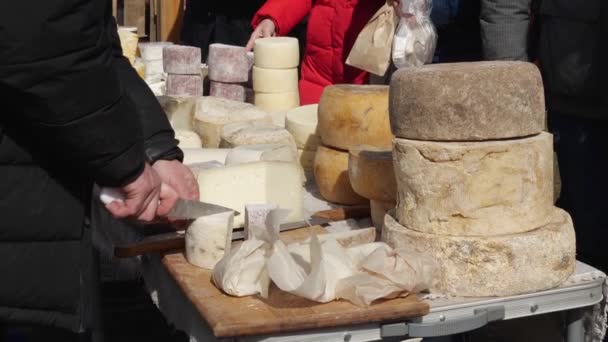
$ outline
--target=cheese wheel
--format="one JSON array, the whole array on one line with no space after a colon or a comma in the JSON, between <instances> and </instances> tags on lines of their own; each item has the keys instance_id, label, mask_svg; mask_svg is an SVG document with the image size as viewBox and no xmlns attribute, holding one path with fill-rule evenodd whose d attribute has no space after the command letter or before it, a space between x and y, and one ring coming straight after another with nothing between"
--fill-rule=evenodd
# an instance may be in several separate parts
<instances>
[{"instance_id":1,"label":"cheese wheel","mask_svg":"<svg viewBox=\"0 0 608 342\"><path fill-rule=\"evenodd\" d=\"M186 96L159 96L157 98L167 116L172 127L177 130L186 130L190 131L193 130L193 121L195 106L198 97Z\"/></svg>"},{"instance_id":2,"label":"cheese wheel","mask_svg":"<svg viewBox=\"0 0 608 342\"><path fill-rule=\"evenodd\" d=\"M187 228L185 236L185 252L186 260L192 265L206 269L212 270L216 264L224 255L225 251L229 249L231 244L233 223L233 212L228 212L200 217L192 222Z\"/></svg>"},{"instance_id":3,"label":"cheese wheel","mask_svg":"<svg viewBox=\"0 0 608 342\"><path fill-rule=\"evenodd\" d=\"M393 163L392 150L362 145L353 147L349 152L349 177L353 188L355 192L365 198L386 202L396 202L397 188L394 171Z\"/></svg>"},{"instance_id":4,"label":"cheese wheel","mask_svg":"<svg viewBox=\"0 0 608 342\"><path fill-rule=\"evenodd\" d=\"M231 148L246 145L273 144L279 144L288 146L293 150L294 154L297 150L294 140L290 133L283 128L267 123L258 123L245 122L226 125L222 130L220 143L220 147L226 147Z\"/></svg>"},{"instance_id":5,"label":"cheese wheel","mask_svg":"<svg viewBox=\"0 0 608 342\"><path fill-rule=\"evenodd\" d=\"M224 98L235 101L239 101L244 102L246 99L246 93L245 86L241 84L235 83L226 83L211 81L210 84L209 94L212 96Z\"/></svg>"},{"instance_id":6,"label":"cheese wheel","mask_svg":"<svg viewBox=\"0 0 608 342\"><path fill-rule=\"evenodd\" d=\"M146 80L155 81L162 79L163 69L163 61L161 60L151 60L153 61L142 60L145 65L145 70L144 74Z\"/></svg>"},{"instance_id":7,"label":"cheese wheel","mask_svg":"<svg viewBox=\"0 0 608 342\"><path fill-rule=\"evenodd\" d=\"M166 89L166 94L173 96L202 96L203 92L203 86L202 79L200 75L186 75L170 74L167 76Z\"/></svg>"},{"instance_id":8,"label":"cheese wheel","mask_svg":"<svg viewBox=\"0 0 608 342\"><path fill-rule=\"evenodd\" d=\"M376 229L379 237L381 235L382 229L384 222L384 217L389 210L394 210L395 206L395 202L385 202L374 200L370 200L370 207L371 217L372 223Z\"/></svg>"},{"instance_id":9,"label":"cheese wheel","mask_svg":"<svg viewBox=\"0 0 608 342\"><path fill-rule=\"evenodd\" d=\"M169 46L174 44L171 42L142 42L138 44L139 54L141 58L148 61L157 60L162 60L163 56L163 51L164 47Z\"/></svg>"},{"instance_id":10,"label":"cheese wheel","mask_svg":"<svg viewBox=\"0 0 608 342\"><path fill-rule=\"evenodd\" d=\"M180 75L196 75L200 77L201 49L197 47L178 45L171 45L163 47L163 61L164 71L169 74Z\"/></svg>"},{"instance_id":11,"label":"cheese wheel","mask_svg":"<svg viewBox=\"0 0 608 342\"><path fill-rule=\"evenodd\" d=\"M179 142L177 147L184 148L201 148L202 144L199 136L195 132L186 130L175 130L175 137Z\"/></svg>"},{"instance_id":12,"label":"cheese wheel","mask_svg":"<svg viewBox=\"0 0 608 342\"><path fill-rule=\"evenodd\" d=\"M301 170L296 163L271 161L262 161L200 170L197 174L197 181L199 185L200 201L216 204L235 209L244 214L245 204L276 204L285 209L289 209L290 213L285 222L295 222L303 219L303 192ZM235 216L235 227L243 226L244 222L243 215Z\"/></svg>"},{"instance_id":13,"label":"cheese wheel","mask_svg":"<svg viewBox=\"0 0 608 342\"><path fill-rule=\"evenodd\" d=\"M388 87L372 85L333 85L325 88L320 99L318 110L318 130L322 141L324 145L340 149L347 150L357 145L366 145L390 148L392 139L390 128L388 112Z\"/></svg>"},{"instance_id":14,"label":"cheese wheel","mask_svg":"<svg viewBox=\"0 0 608 342\"><path fill-rule=\"evenodd\" d=\"M386 215L381 239L396 248L406 247L436 260L440 267L435 291L451 295L476 297L497 296L507 296L535 292L552 288L561 285L574 271L576 259L575 234L570 216L563 210L554 207L549 224L529 232L496 236L478 237L448 236L422 233L406 228L398 223L391 212Z\"/></svg>"},{"instance_id":15,"label":"cheese wheel","mask_svg":"<svg viewBox=\"0 0 608 342\"><path fill-rule=\"evenodd\" d=\"M247 82L249 77L249 63L246 50L244 47L216 43L209 45L209 55L208 53L207 63L209 67L209 79L213 81L228 83L234 83Z\"/></svg>"},{"instance_id":16,"label":"cheese wheel","mask_svg":"<svg viewBox=\"0 0 608 342\"><path fill-rule=\"evenodd\" d=\"M258 107L266 111L271 113L278 112L284 112L291 109L299 106L299 91L272 93L265 93L254 91L254 104Z\"/></svg>"},{"instance_id":17,"label":"cheese wheel","mask_svg":"<svg viewBox=\"0 0 608 342\"><path fill-rule=\"evenodd\" d=\"M297 68L299 64L299 44L297 38L287 37L270 37L264 38L256 39L254 45L254 65L261 68L276 69L282 69Z\"/></svg>"},{"instance_id":18,"label":"cheese wheel","mask_svg":"<svg viewBox=\"0 0 608 342\"><path fill-rule=\"evenodd\" d=\"M198 99L195 106L194 131L198 133L201 138L204 147L214 148L219 146L221 138L221 131L224 126L231 123L242 122L259 122L272 123L271 116L259 108L247 103L214 97L204 97Z\"/></svg>"},{"instance_id":19,"label":"cheese wheel","mask_svg":"<svg viewBox=\"0 0 608 342\"><path fill-rule=\"evenodd\" d=\"M249 145L239 146L230 150L230 151L226 157L225 165L232 165L250 162L265 161L273 161L296 162L297 158L297 153L290 147L292 146L277 144L258 144L256 145Z\"/></svg>"},{"instance_id":20,"label":"cheese wheel","mask_svg":"<svg viewBox=\"0 0 608 342\"><path fill-rule=\"evenodd\" d=\"M328 201L336 203L350 205L367 203L367 200L355 193L351 186L348 174L348 152L333 149L320 145L316 151L314 163L314 174L315 180L320 192L321 196Z\"/></svg>"},{"instance_id":21,"label":"cheese wheel","mask_svg":"<svg viewBox=\"0 0 608 342\"><path fill-rule=\"evenodd\" d=\"M227 156L231 149L209 148L182 148L184 155L183 165L189 165L198 164L207 162L216 161L224 165Z\"/></svg>"},{"instance_id":22,"label":"cheese wheel","mask_svg":"<svg viewBox=\"0 0 608 342\"><path fill-rule=\"evenodd\" d=\"M306 172L312 172L314 168L314 162L316 151L303 150L299 149L298 150L298 159L299 163Z\"/></svg>"},{"instance_id":23,"label":"cheese wheel","mask_svg":"<svg viewBox=\"0 0 608 342\"><path fill-rule=\"evenodd\" d=\"M490 236L530 231L547 224L553 211L553 141L551 133L543 133L534 137L510 140L475 142L429 142L396 138L393 152L398 193L396 216L401 224L411 229L426 233L466 236Z\"/></svg>"},{"instance_id":24,"label":"cheese wheel","mask_svg":"<svg viewBox=\"0 0 608 342\"><path fill-rule=\"evenodd\" d=\"M482 62L426 65L419 68L404 68L396 71L391 80L390 91L390 119L393 134L398 137L419 140L452 141L491 140L529 136L542 132L545 121L545 109L543 85L540 73L534 64L514 61Z\"/></svg>"},{"instance_id":25,"label":"cheese wheel","mask_svg":"<svg viewBox=\"0 0 608 342\"><path fill-rule=\"evenodd\" d=\"M267 69L254 66L252 67L253 88L255 92L271 93L294 92L298 91L298 68L286 69Z\"/></svg>"},{"instance_id":26,"label":"cheese wheel","mask_svg":"<svg viewBox=\"0 0 608 342\"><path fill-rule=\"evenodd\" d=\"M300 149L315 151L320 143L320 139L317 132L318 118L317 114L318 104L312 104L295 108L287 112L286 115L285 127L293 136L297 146Z\"/></svg>"}]
</instances>

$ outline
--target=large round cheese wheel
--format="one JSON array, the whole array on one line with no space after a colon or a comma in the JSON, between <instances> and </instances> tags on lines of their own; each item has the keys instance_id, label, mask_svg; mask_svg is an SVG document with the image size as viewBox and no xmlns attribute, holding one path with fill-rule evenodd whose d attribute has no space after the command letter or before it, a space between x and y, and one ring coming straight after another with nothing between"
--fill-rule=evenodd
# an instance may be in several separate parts
<instances>
[{"instance_id":1,"label":"large round cheese wheel","mask_svg":"<svg viewBox=\"0 0 608 342\"><path fill-rule=\"evenodd\" d=\"M382 229L384 222L384 217L389 210L394 210L395 206L395 202L385 202L374 200L370 200L370 210L372 223L377 230L377 236L381 236Z\"/></svg>"},{"instance_id":2,"label":"large round cheese wheel","mask_svg":"<svg viewBox=\"0 0 608 342\"><path fill-rule=\"evenodd\" d=\"M521 62L495 61L483 62L426 65L419 68L404 68L399 70L392 76L390 88L390 119L393 134L397 137L421 140L450 141L490 140L528 136L539 133L543 130L545 119L545 106L542 79L537 67L533 64Z\"/></svg>"},{"instance_id":3,"label":"large round cheese wheel","mask_svg":"<svg viewBox=\"0 0 608 342\"><path fill-rule=\"evenodd\" d=\"M286 117L285 127L294 137L297 147L300 149L315 151L319 145L320 139L317 132L318 118L317 112L318 106L316 103L295 108L287 112Z\"/></svg>"},{"instance_id":4,"label":"large round cheese wheel","mask_svg":"<svg viewBox=\"0 0 608 342\"><path fill-rule=\"evenodd\" d=\"M253 82L253 88L255 92L271 93L298 92L298 68L286 69L269 69L253 66L252 74Z\"/></svg>"},{"instance_id":5,"label":"large round cheese wheel","mask_svg":"<svg viewBox=\"0 0 608 342\"><path fill-rule=\"evenodd\" d=\"M320 100L318 110L318 130L324 145L345 150L357 145L367 145L390 148L392 137L390 129L388 110L388 87L372 85L333 85L325 88Z\"/></svg>"},{"instance_id":6,"label":"large round cheese wheel","mask_svg":"<svg viewBox=\"0 0 608 342\"><path fill-rule=\"evenodd\" d=\"M350 149L349 154L349 176L352 186L356 193L366 198L386 202L395 202L396 198L397 188L394 171L392 153L392 149L377 148L365 145L359 145Z\"/></svg>"},{"instance_id":7,"label":"large round cheese wheel","mask_svg":"<svg viewBox=\"0 0 608 342\"><path fill-rule=\"evenodd\" d=\"M299 149L298 150L298 160L305 172L312 172L314 168L314 163L316 151L303 150Z\"/></svg>"},{"instance_id":8,"label":"large round cheese wheel","mask_svg":"<svg viewBox=\"0 0 608 342\"><path fill-rule=\"evenodd\" d=\"M572 222L568 214L560 209L554 208L548 224L530 232L486 237L447 236L421 233L405 227L398 223L391 212L386 215L381 239L396 248L403 247L410 248L436 260L439 266L438 278L435 290L449 295L478 297L485 296L505 296L535 292L552 288L561 285L574 271L576 258L575 235Z\"/></svg>"},{"instance_id":9,"label":"large round cheese wheel","mask_svg":"<svg viewBox=\"0 0 608 342\"><path fill-rule=\"evenodd\" d=\"M261 68L276 69L282 69L297 68L299 61L299 46L297 38L287 37L269 37L257 39L254 44L254 65Z\"/></svg>"},{"instance_id":10,"label":"large round cheese wheel","mask_svg":"<svg viewBox=\"0 0 608 342\"><path fill-rule=\"evenodd\" d=\"M428 142L395 138L394 153L394 167L397 183L398 195L396 215L400 223L409 228L421 232L448 235L477 236L490 236L530 231L547 224L553 211L553 138L548 132L533 137L510 140L475 142Z\"/></svg>"},{"instance_id":11,"label":"large round cheese wheel","mask_svg":"<svg viewBox=\"0 0 608 342\"><path fill-rule=\"evenodd\" d=\"M314 167L314 176L321 195L325 199L331 202L350 205L367 203L367 200L355 193L351 186L348 174L348 152L337 150L323 146L319 146L315 154Z\"/></svg>"},{"instance_id":12,"label":"large round cheese wheel","mask_svg":"<svg viewBox=\"0 0 608 342\"><path fill-rule=\"evenodd\" d=\"M246 145L273 144L277 144L289 146L295 154L297 150L294 140L290 133L286 130L273 124L265 123L258 123L245 122L226 125L222 130L220 146L230 148Z\"/></svg>"},{"instance_id":13,"label":"large round cheese wheel","mask_svg":"<svg viewBox=\"0 0 608 342\"><path fill-rule=\"evenodd\" d=\"M254 98L253 103L258 107L269 113L284 112L293 108L299 106L299 93L296 89L296 91L283 92L275 93L266 93L255 91L254 94Z\"/></svg>"}]
</instances>

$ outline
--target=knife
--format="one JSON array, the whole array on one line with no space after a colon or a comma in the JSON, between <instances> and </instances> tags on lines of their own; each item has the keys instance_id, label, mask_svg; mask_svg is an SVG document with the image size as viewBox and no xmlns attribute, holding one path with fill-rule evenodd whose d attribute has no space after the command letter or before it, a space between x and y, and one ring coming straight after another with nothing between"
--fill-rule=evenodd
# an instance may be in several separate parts
<instances>
[{"instance_id":1,"label":"knife","mask_svg":"<svg viewBox=\"0 0 608 342\"><path fill-rule=\"evenodd\" d=\"M178 199L176 203L167 216L169 218L179 220L187 220L196 219L200 217L227 212L233 211L235 216L240 214L238 211L225 207L219 205L192 200ZM124 196L121 191L115 188L102 188L100 194L100 199L104 204L108 204L114 201L124 201Z\"/></svg>"}]
</instances>

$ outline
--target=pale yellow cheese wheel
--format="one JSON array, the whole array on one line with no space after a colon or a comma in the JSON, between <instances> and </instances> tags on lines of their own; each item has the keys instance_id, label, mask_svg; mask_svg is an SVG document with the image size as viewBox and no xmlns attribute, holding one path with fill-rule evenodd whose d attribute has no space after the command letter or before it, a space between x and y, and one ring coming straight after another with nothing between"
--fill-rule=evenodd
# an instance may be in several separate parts
<instances>
[{"instance_id":1,"label":"pale yellow cheese wheel","mask_svg":"<svg viewBox=\"0 0 608 342\"><path fill-rule=\"evenodd\" d=\"M287 37L268 37L264 38L256 39L254 46L254 65L258 67L272 69L283 69L296 68L299 63L299 46L297 38Z\"/></svg>"},{"instance_id":2,"label":"pale yellow cheese wheel","mask_svg":"<svg viewBox=\"0 0 608 342\"><path fill-rule=\"evenodd\" d=\"M367 200L355 193L350 183L348 172L348 162L349 152L338 150L323 146L319 146L316 152L314 163L314 176L321 195L325 200L336 203L350 205L367 203Z\"/></svg>"},{"instance_id":3,"label":"pale yellow cheese wheel","mask_svg":"<svg viewBox=\"0 0 608 342\"><path fill-rule=\"evenodd\" d=\"M393 166L392 149L377 148L365 145L359 145L350 149L349 154L349 176L352 186L356 193L366 198L386 202L396 202L397 188Z\"/></svg>"},{"instance_id":4,"label":"pale yellow cheese wheel","mask_svg":"<svg viewBox=\"0 0 608 342\"><path fill-rule=\"evenodd\" d=\"M254 66L252 71L253 87L255 92L271 93L294 92L298 91L298 68L284 69L267 69Z\"/></svg>"},{"instance_id":5,"label":"pale yellow cheese wheel","mask_svg":"<svg viewBox=\"0 0 608 342\"><path fill-rule=\"evenodd\" d=\"M309 105L301 106L288 111L286 115L285 127L294 137L298 148L312 151L316 151L320 139L317 132L318 120L317 110L319 105L315 104L311 104Z\"/></svg>"},{"instance_id":6,"label":"pale yellow cheese wheel","mask_svg":"<svg viewBox=\"0 0 608 342\"><path fill-rule=\"evenodd\" d=\"M265 111L270 113L285 112L291 109L299 106L299 93L296 89L296 91L283 92L277 93L265 93L256 91L254 94L254 104L261 109Z\"/></svg>"}]
</instances>

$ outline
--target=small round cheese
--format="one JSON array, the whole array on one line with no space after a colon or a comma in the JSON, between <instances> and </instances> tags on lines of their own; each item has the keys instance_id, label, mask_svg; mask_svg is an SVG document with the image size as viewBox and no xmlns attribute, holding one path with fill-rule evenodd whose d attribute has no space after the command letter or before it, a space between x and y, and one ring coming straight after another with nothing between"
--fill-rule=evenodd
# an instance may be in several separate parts
<instances>
[{"instance_id":1,"label":"small round cheese","mask_svg":"<svg viewBox=\"0 0 608 342\"><path fill-rule=\"evenodd\" d=\"M392 153L391 149L376 148L364 145L360 145L353 148L349 151L349 175L354 191L364 197L369 199L387 202L396 202L397 188L394 171Z\"/></svg>"},{"instance_id":2,"label":"small round cheese","mask_svg":"<svg viewBox=\"0 0 608 342\"><path fill-rule=\"evenodd\" d=\"M185 239L185 252L186 260L191 264L206 269L212 270L217 262L223 257L226 249L230 247L232 237L233 219L233 212L204 216L193 221L186 230Z\"/></svg>"},{"instance_id":3,"label":"small round cheese","mask_svg":"<svg viewBox=\"0 0 608 342\"><path fill-rule=\"evenodd\" d=\"M297 38L287 37L269 37L255 40L254 49L254 65L261 68L276 69L282 69L297 68L299 61L299 46Z\"/></svg>"},{"instance_id":4,"label":"small round cheese","mask_svg":"<svg viewBox=\"0 0 608 342\"><path fill-rule=\"evenodd\" d=\"M296 92L298 91L298 68L286 69L267 69L254 66L252 71L253 85L254 92L273 93Z\"/></svg>"},{"instance_id":5,"label":"small round cheese","mask_svg":"<svg viewBox=\"0 0 608 342\"><path fill-rule=\"evenodd\" d=\"M320 139L317 133L318 118L317 114L318 104L312 104L295 108L287 112L285 127L294 137L297 147L300 149L315 151L320 143Z\"/></svg>"},{"instance_id":6,"label":"small round cheese","mask_svg":"<svg viewBox=\"0 0 608 342\"><path fill-rule=\"evenodd\" d=\"M320 145L316 151L314 163L314 176L321 195L325 199L331 202L348 205L363 204L367 202L367 200L355 193L350 183L348 172L348 160L349 152L337 150Z\"/></svg>"}]
</instances>

